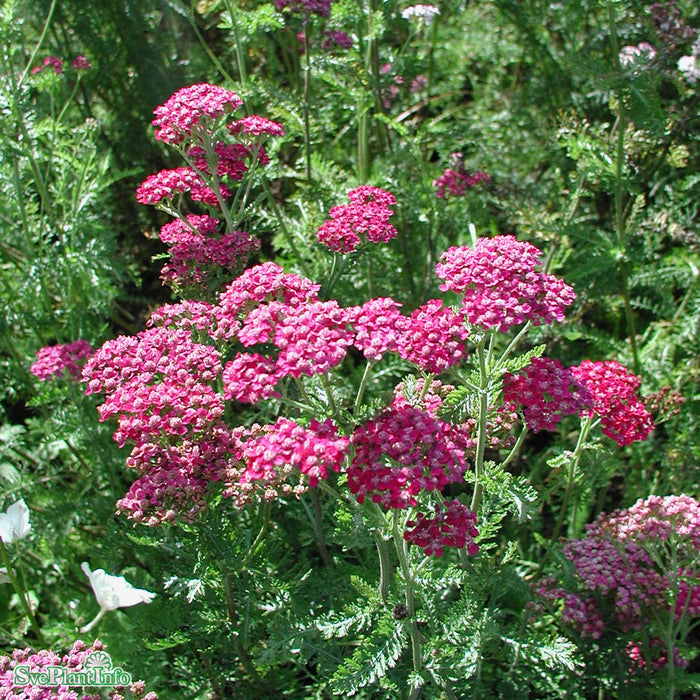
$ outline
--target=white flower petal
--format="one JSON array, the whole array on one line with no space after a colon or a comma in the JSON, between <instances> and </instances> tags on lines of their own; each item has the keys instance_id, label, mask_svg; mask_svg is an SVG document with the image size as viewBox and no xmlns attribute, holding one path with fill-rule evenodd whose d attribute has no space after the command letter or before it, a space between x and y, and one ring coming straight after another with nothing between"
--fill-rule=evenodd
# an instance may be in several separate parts
<instances>
[{"instance_id":1,"label":"white flower petal","mask_svg":"<svg viewBox=\"0 0 700 700\"><path fill-rule=\"evenodd\" d=\"M98 603L103 610L110 611L125 607L129 607L142 602L150 603L156 594L143 589L136 588L122 576L115 576L108 574L102 569L91 570L87 563L83 561L81 568L88 577Z\"/></svg>"},{"instance_id":2,"label":"white flower petal","mask_svg":"<svg viewBox=\"0 0 700 700\"><path fill-rule=\"evenodd\" d=\"M31 528L29 520L29 510L23 499L21 499L10 506L4 513L0 513L0 538L5 543L10 543L15 540L24 539L29 533Z\"/></svg>"}]
</instances>

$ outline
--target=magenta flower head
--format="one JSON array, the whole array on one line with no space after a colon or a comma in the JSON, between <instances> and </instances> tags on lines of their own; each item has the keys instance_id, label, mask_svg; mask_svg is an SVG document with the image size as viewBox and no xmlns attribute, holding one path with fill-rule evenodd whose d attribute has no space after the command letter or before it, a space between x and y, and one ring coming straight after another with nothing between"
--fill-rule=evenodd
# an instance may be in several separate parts
<instances>
[{"instance_id":1,"label":"magenta flower head","mask_svg":"<svg viewBox=\"0 0 700 700\"><path fill-rule=\"evenodd\" d=\"M49 67L54 69L55 73L58 75L62 74L63 70L63 61L61 58L53 56L48 56L43 59L43 64L39 66L35 66L32 70L32 74L36 74L41 73L44 69Z\"/></svg>"},{"instance_id":2,"label":"magenta flower head","mask_svg":"<svg viewBox=\"0 0 700 700\"><path fill-rule=\"evenodd\" d=\"M336 253L351 253L364 241L373 243L386 242L396 237L398 231L388 222L394 211L388 207L397 203L394 195L380 188L365 185L348 192L350 204L333 207L329 212L330 218L318 230L318 240Z\"/></svg>"},{"instance_id":3,"label":"magenta flower head","mask_svg":"<svg viewBox=\"0 0 700 700\"><path fill-rule=\"evenodd\" d=\"M452 247L444 253L436 267L437 276L445 281L439 288L443 291L453 291L463 294L462 307L469 322L487 329L494 328L506 333L511 327L529 321L536 325L564 320L564 308L574 302L575 294L572 288L561 280L541 270L541 251L529 243L519 241L512 235L478 239L474 249L467 247Z\"/></svg>"},{"instance_id":4,"label":"magenta flower head","mask_svg":"<svg viewBox=\"0 0 700 700\"><path fill-rule=\"evenodd\" d=\"M330 12L330 6L333 0L275 0L275 6L278 11L288 10L292 12L305 15L316 14L325 18L329 16Z\"/></svg>"},{"instance_id":5,"label":"magenta flower head","mask_svg":"<svg viewBox=\"0 0 700 700\"><path fill-rule=\"evenodd\" d=\"M93 355L94 351L87 341L79 339L71 343L42 347L36 354L36 359L30 368L31 373L39 379L45 381L53 377L60 377L65 371L76 380L80 377L84 361Z\"/></svg>"},{"instance_id":6,"label":"magenta flower head","mask_svg":"<svg viewBox=\"0 0 700 700\"><path fill-rule=\"evenodd\" d=\"M592 408L586 409L582 414L591 417L600 416L604 434L613 439L620 445L625 446L637 441L645 441L654 427L651 415L637 395L636 391L640 385L640 379L616 361L596 362L587 360L571 370L575 377L586 386L592 399Z\"/></svg>"},{"instance_id":7,"label":"magenta flower head","mask_svg":"<svg viewBox=\"0 0 700 700\"><path fill-rule=\"evenodd\" d=\"M201 124L205 119L214 120L222 116L234 112L243 102L236 93L218 86L202 83L183 88L174 93L165 103L154 110L156 117L152 122L156 129L155 135L157 139L167 143L179 143L192 134L193 129Z\"/></svg>"},{"instance_id":8,"label":"magenta flower head","mask_svg":"<svg viewBox=\"0 0 700 700\"><path fill-rule=\"evenodd\" d=\"M91 64L89 60L83 55L78 55L72 63L72 68L78 71L87 70L91 68Z\"/></svg>"},{"instance_id":9,"label":"magenta flower head","mask_svg":"<svg viewBox=\"0 0 700 700\"><path fill-rule=\"evenodd\" d=\"M564 415L577 414L592 405L592 399L587 388L574 374L570 368L565 368L556 360L548 358L533 358L529 366L522 372L516 375L506 374L503 381L504 401L514 408L522 405L526 425L535 432L542 430L554 431Z\"/></svg>"},{"instance_id":10,"label":"magenta flower head","mask_svg":"<svg viewBox=\"0 0 700 700\"><path fill-rule=\"evenodd\" d=\"M442 506L436 506L434 517L428 518L423 513L419 513L416 519L405 522L407 529L404 533L404 537L408 542L421 547L428 556L442 556L444 547L466 548L469 555L474 556L479 552L479 546L472 540L479 534L476 525L476 514L455 499L447 502Z\"/></svg>"}]
</instances>

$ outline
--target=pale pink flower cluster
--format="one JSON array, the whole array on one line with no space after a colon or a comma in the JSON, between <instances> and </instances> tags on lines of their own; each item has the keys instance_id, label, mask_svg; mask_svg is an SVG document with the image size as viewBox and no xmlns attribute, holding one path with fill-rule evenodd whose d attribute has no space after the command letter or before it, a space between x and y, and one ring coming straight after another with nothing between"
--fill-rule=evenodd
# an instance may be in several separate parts
<instances>
[{"instance_id":1,"label":"pale pink flower cluster","mask_svg":"<svg viewBox=\"0 0 700 700\"><path fill-rule=\"evenodd\" d=\"M620 65L624 68L639 67L644 68L656 58L656 50L647 42L641 42L637 45L628 45L623 47L619 54Z\"/></svg>"},{"instance_id":2,"label":"pale pink flower cluster","mask_svg":"<svg viewBox=\"0 0 700 700\"><path fill-rule=\"evenodd\" d=\"M408 405L398 408L392 407L357 427L350 440L355 450L352 462L347 471L349 489L361 504L367 496L385 508L404 508L417 505L416 496L422 491L442 490L448 484L462 481L464 472L467 467L465 451L456 437L454 427L420 409Z\"/></svg>"},{"instance_id":3,"label":"pale pink flower cluster","mask_svg":"<svg viewBox=\"0 0 700 700\"><path fill-rule=\"evenodd\" d=\"M503 391L504 401L514 408L522 407L526 425L535 432L542 430L554 431L564 415L578 414L593 403L585 384L578 380L570 368L565 368L555 359L534 357L526 369L516 375L506 374L503 379Z\"/></svg>"},{"instance_id":4,"label":"pale pink flower cluster","mask_svg":"<svg viewBox=\"0 0 700 700\"><path fill-rule=\"evenodd\" d=\"M369 186L361 186L347 193L351 204L335 206L329 210L330 217L319 229L317 235L319 241L335 252L344 254L352 252L364 241L375 243L386 242L396 237L397 231L389 221L394 212L389 207L397 203L394 195L380 188Z\"/></svg>"},{"instance_id":5,"label":"pale pink flower cluster","mask_svg":"<svg viewBox=\"0 0 700 700\"><path fill-rule=\"evenodd\" d=\"M88 342L82 339L78 339L68 344L62 344L51 346L45 346L37 351L35 361L30 368L31 373L39 379L45 381L53 377L60 376L66 372L75 379L80 378L83 364L95 352Z\"/></svg>"},{"instance_id":6,"label":"pale pink flower cluster","mask_svg":"<svg viewBox=\"0 0 700 700\"><path fill-rule=\"evenodd\" d=\"M176 144L193 135L193 129L201 124L206 129L209 125L209 121L213 121L227 114L234 112L242 104L242 100L235 92L213 85L202 83L183 88L174 93L164 104L157 107L154 111L156 117L152 123L156 127L155 138L166 143Z\"/></svg>"},{"instance_id":7,"label":"pale pink flower cluster","mask_svg":"<svg viewBox=\"0 0 700 700\"><path fill-rule=\"evenodd\" d=\"M446 502L444 506L436 505L434 512L434 517L428 518L422 513L418 514L415 520L410 520L405 523L407 529L404 533L404 537L409 543L414 544L424 549L426 555L442 556L444 547L466 548L468 554L473 556L478 553L479 547L473 540L479 533L476 527L476 515L466 506L456 499Z\"/></svg>"},{"instance_id":8,"label":"pale pink flower cluster","mask_svg":"<svg viewBox=\"0 0 700 700\"><path fill-rule=\"evenodd\" d=\"M48 666L57 666L65 668L69 672L80 672L86 670L86 660L94 653L104 651L105 646L97 639L90 646L78 639L66 654L62 655L50 650L33 651L29 648L13 650L10 656L0 656L0 697L9 700L101 700L102 694L84 693L82 687L53 686L34 684L19 686L15 685L15 670L17 666L27 667L28 674L37 674L44 671L48 672ZM158 695L154 691L147 692L144 681L135 681L127 687L119 686L110 691L109 700L122 700L127 697L137 700L157 700Z\"/></svg>"},{"instance_id":9,"label":"pale pink flower cluster","mask_svg":"<svg viewBox=\"0 0 700 700\"><path fill-rule=\"evenodd\" d=\"M645 441L654 428L651 415L637 395L641 380L616 361L596 362L587 360L571 370L575 377L586 386L592 400L592 407L583 411L584 415L592 417L596 415L600 416L604 434L618 442L622 447L637 441Z\"/></svg>"},{"instance_id":10,"label":"pale pink flower cluster","mask_svg":"<svg viewBox=\"0 0 700 700\"><path fill-rule=\"evenodd\" d=\"M436 267L437 276L445 281L440 288L444 291L450 290L463 294L462 307L468 321L488 329L494 328L506 333L511 327L529 321L536 325L564 320L564 308L574 302L575 296L572 288L561 280L542 271L540 259L542 252L529 243L518 241L513 235L479 239L474 249L467 247L452 247L444 253Z\"/></svg>"},{"instance_id":11,"label":"pale pink flower cluster","mask_svg":"<svg viewBox=\"0 0 700 700\"><path fill-rule=\"evenodd\" d=\"M195 286L207 290L207 280L218 272L223 272L233 277L242 270L250 256L259 249L260 243L258 239L244 232L236 231L218 236L219 221L206 215L200 216L189 214L185 220L177 219L163 226L160 233L161 240L170 246L170 258L161 271L161 278L164 282L177 289Z\"/></svg>"},{"instance_id":12,"label":"pale pink flower cluster","mask_svg":"<svg viewBox=\"0 0 700 700\"><path fill-rule=\"evenodd\" d=\"M700 502L686 495L664 497L652 496L645 500L641 499L629 508L601 515L587 529L585 537L568 541L564 547L564 555L574 564L577 587L573 590L562 587L553 578L543 581L538 592L547 600L564 600L563 618L586 636L600 637L607 627L613 625L623 632L635 635L638 630L671 615L677 620L700 617ZM669 594L675 590L675 598Z\"/></svg>"}]
</instances>

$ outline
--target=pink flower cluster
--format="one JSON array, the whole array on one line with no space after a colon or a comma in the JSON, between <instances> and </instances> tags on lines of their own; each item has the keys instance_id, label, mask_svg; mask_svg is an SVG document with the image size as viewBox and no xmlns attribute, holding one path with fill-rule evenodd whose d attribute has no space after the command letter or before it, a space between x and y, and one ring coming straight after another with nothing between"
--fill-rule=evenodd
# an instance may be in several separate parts
<instances>
[{"instance_id":1,"label":"pink flower cluster","mask_svg":"<svg viewBox=\"0 0 700 700\"><path fill-rule=\"evenodd\" d=\"M462 307L468 321L473 324L506 332L512 327L529 321L536 325L543 323L547 324L564 319L564 308L574 302L575 296L572 288L561 280L542 271L540 261L541 251L529 243L521 242L511 235L488 239L482 238L478 240L474 249L467 247L452 247L444 253L436 267L437 275L445 281L440 288L444 291L450 290L463 294Z\"/></svg>"},{"instance_id":2,"label":"pink flower cluster","mask_svg":"<svg viewBox=\"0 0 700 700\"><path fill-rule=\"evenodd\" d=\"M700 572L698 566L700 551L700 502L686 495L664 497L652 496L645 500L641 499L630 508L600 515L594 523L588 526L585 537L568 541L564 547L564 555L573 563L576 577L576 589L572 590L559 586L554 578L542 581L539 592L546 600L564 600L563 618L585 636L599 638L608 626L614 625L624 633L635 636L642 627L652 626L670 615L676 619L700 617ZM608 609L615 611L612 620L607 613Z\"/></svg>"},{"instance_id":3,"label":"pink flower cluster","mask_svg":"<svg viewBox=\"0 0 700 700\"><path fill-rule=\"evenodd\" d=\"M397 232L394 226L388 222L394 212L389 207L397 203L394 195L380 188L369 186L361 186L347 193L351 204L335 206L329 211L330 217L318 230L318 240L334 252L341 253L349 253L355 250L363 240L374 243L386 242L396 237Z\"/></svg>"},{"instance_id":4,"label":"pink flower cluster","mask_svg":"<svg viewBox=\"0 0 700 700\"><path fill-rule=\"evenodd\" d=\"M406 360L411 362L424 371L438 374L462 360L465 354L465 342L469 334L464 324L464 315L444 306L441 300L431 299L413 312L398 345L398 353Z\"/></svg>"},{"instance_id":5,"label":"pink flower cluster","mask_svg":"<svg viewBox=\"0 0 700 700\"><path fill-rule=\"evenodd\" d=\"M542 430L554 431L564 415L578 414L593 403L586 386L578 380L570 368L564 368L557 360L535 357L524 371L516 375L506 374L503 379L503 389L504 401L515 409L522 405L526 425L535 432Z\"/></svg>"},{"instance_id":6,"label":"pink flower cluster","mask_svg":"<svg viewBox=\"0 0 700 700\"><path fill-rule=\"evenodd\" d=\"M31 373L39 379L45 381L55 376L60 376L65 372L76 379L80 378L84 361L92 356L94 351L87 341L79 339L71 343L42 347L36 354L36 359L30 368Z\"/></svg>"},{"instance_id":7,"label":"pink flower cluster","mask_svg":"<svg viewBox=\"0 0 700 700\"><path fill-rule=\"evenodd\" d=\"M254 115L242 118L228 125L227 128L232 135L245 134L257 136L265 135L274 136L284 136L284 130L281 124L259 116Z\"/></svg>"},{"instance_id":8,"label":"pink flower cluster","mask_svg":"<svg viewBox=\"0 0 700 700\"><path fill-rule=\"evenodd\" d=\"M491 183L491 178L487 173L478 171L471 174L450 168L446 168L440 176L433 181L433 185L436 189L436 196L441 199L448 197L460 197L465 195L468 189L472 189L481 183L487 185Z\"/></svg>"},{"instance_id":9,"label":"pink flower cluster","mask_svg":"<svg viewBox=\"0 0 700 700\"><path fill-rule=\"evenodd\" d=\"M57 666L65 668L67 672L77 673L86 670L86 662L93 653L104 652L105 646L97 639L89 646L78 639L67 653L62 656L51 650L41 650L34 652L29 648L13 650L10 656L0 656L0 698L15 700L100 700L103 694L90 694L80 693L84 688L78 687L38 685L34 684L19 686L15 684L15 672L18 666L26 667L26 675L49 671L48 666ZM113 689L109 695L110 700L124 700L127 696L135 700L157 700L158 696L154 691L147 692L143 681L135 681L127 687L119 686Z\"/></svg>"},{"instance_id":10,"label":"pink flower cluster","mask_svg":"<svg viewBox=\"0 0 700 700\"><path fill-rule=\"evenodd\" d=\"M327 480L329 471L339 472L348 449L349 439L338 435L337 427L329 420L322 422L311 420L308 429L287 418L279 418L274 425L266 426L242 443L242 456L246 464L246 470L236 482L243 484L255 482L268 491L275 485L288 481L290 474L296 473L302 492L306 489L306 482L311 487L316 487L320 479ZM235 484L230 484L229 489L235 488Z\"/></svg>"},{"instance_id":11,"label":"pink flower cluster","mask_svg":"<svg viewBox=\"0 0 700 700\"><path fill-rule=\"evenodd\" d=\"M577 367L571 369L577 380L585 385L592 400L592 407L582 413L591 417L595 415L600 416L604 434L613 439L622 446L647 439L654 427L650 413L638 397L636 392L640 385L640 379L616 361L596 362L586 360Z\"/></svg>"},{"instance_id":12,"label":"pink flower cluster","mask_svg":"<svg viewBox=\"0 0 700 700\"><path fill-rule=\"evenodd\" d=\"M170 246L170 259L161 271L161 280L177 289L195 286L207 290L207 280L218 273L234 276L242 270L250 256L259 249L260 243L258 239L244 232L236 231L218 237L217 233L219 221L206 215L200 216L190 214L185 220L177 219L163 226L160 233L161 240Z\"/></svg>"},{"instance_id":13,"label":"pink flower cluster","mask_svg":"<svg viewBox=\"0 0 700 700\"><path fill-rule=\"evenodd\" d=\"M275 0L276 10L281 11L287 9L292 12L306 15L315 14L325 18L329 17L330 11L330 6L334 0Z\"/></svg>"},{"instance_id":14,"label":"pink flower cluster","mask_svg":"<svg viewBox=\"0 0 700 700\"><path fill-rule=\"evenodd\" d=\"M192 199L216 207L220 205L216 192L210 188L196 171L188 167L178 167L180 168L163 170L151 175L137 188L136 195L137 201L142 204L155 205L166 199L171 199L177 195L189 192ZM221 183L219 189L220 196L224 199L229 198L232 193L230 189Z\"/></svg>"},{"instance_id":15,"label":"pink flower cluster","mask_svg":"<svg viewBox=\"0 0 700 700\"><path fill-rule=\"evenodd\" d=\"M353 43L352 38L342 31L327 30L324 33L325 38L321 45L321 50L328 51L340 48L346 50L352 49Z\"/></svg>"},{"instance_id":16,"label":"pink flower cluster","mask_svg":"<svg viewBox=\"0 0 700 700\"><path fill-rule=\"evenodd\" d=\"M235 92L213 85L202 83L183 88L174 93L164 104L157 107L154 111L156 117L152 123L156 127L155 138L166 143L176 144L193 135L193 130L199 126L207 128L208 122L235 111L242 104L242 100Z\"/></svg>"},{"instance_id":17,"label":"pink flower cluster","mask_svg":"<svg viewBox=\"0 0 700 700\"><path fill-rule=\"evenodd\" d=\"M479 547L473 540L479 533L476 527L476 515L458 500L445 502L444 507L436 506L434 517L428 518L422 513L418 514L415 520L406 521L407 529L404 533L404 538L410 543L417 545L425 550L426 555L442 556L444 547L466 548L469 555L473 556L478 553Z\"/></svg>"},{"instance_id":18,"label":"pink flower cluster","mask_svg":"<svg viewBox=\"0 0 700 700\"><path fill-rule=\"evenodd\" d=\"M62 74L63 70L63 61L61 58L53 56L46 56L43 61L43 65L35 66L30 73L35 74L41 73L45 68L51 67L55 72L58 75Z\"/></svg>"},{"instance_id":19,"label":"pink flower cluster","mask_svg":"<svg viewBox=\"0 0 700 700\"><path fill-rule=\"evenodd\" d=\"M357 427L351 439L354 450L354 457L347 471L349 489L361 504L367 496L385 508L405 508L417 504L416 496L422 491L442 490L448 484L462 481L464 472L467 467L465 451L456 438L453 427L422 410L409 406L398 408L391 407L372 419Z\"/></svg>"}]
</instances>

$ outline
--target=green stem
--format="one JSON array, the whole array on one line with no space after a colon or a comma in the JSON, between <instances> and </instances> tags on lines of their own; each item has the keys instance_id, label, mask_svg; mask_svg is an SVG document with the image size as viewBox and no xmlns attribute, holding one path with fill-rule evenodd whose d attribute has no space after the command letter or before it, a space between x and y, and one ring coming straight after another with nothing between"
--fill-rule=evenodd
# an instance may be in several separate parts
<instances>
[{"instance_id":1,"label":"green stem","mask_svg":"<svg viewBox=\"0 0 700 700\"><path fill-rule=\"evenodd\" d=\"M41 48L45 39L47 33L57 4L57 0L52 0L46 19L42 28L42 31L24 70L19 80L17 87L20 87L26 78L33 65L37 55Z\"/></svg>"},{"instance_id":2,"label":"green stem","mask_svg":"<svg viewBox=\"0 0 700 700\"><path fill-rule=\"evenodd\" d=\"M411 641L413 671L417 674L421 673L422 667L421 637L415 617L415 598L414 581L410 566L408 555L407 543L403 536L400 510L396 509L393 514L393 539L406 587L405 592L405 600L408 613L407 617ZM414 688L408 697L417 697L417 692L414 696Z\"/></svg>"},{"instance_id":3,"label":"green stem","mask_svg":"<svg viewBox=\"0 0 700 700\"><path fill-rule=\"evenodd\" d=\"M304 37L305 63L303 89L304 99L303 106L304 128L305 161L306 173L306 179L309 184L312 180L311 161L310 114L310 101L311 97L310 84L311 64L309 34L309 27L308 22L304 24Z\"/></svg>"},{"instance_id":4,"label":"green stem","mask_svg":"<svg viewBox=\"0 0 700 700\"><path fill-rule=\"evenodd\" d=\"M478 510L483 492L484 470L484 459L486 440L488 409L488 384L489 378L486 365L484 344L486 339L482 339L477 346L477 354L479 365L479 420L476 455L475 460L475 484L473 496L470 508L476 514Z\"/></svg>"},{"instance_id":5,"label":"green stem","mask_svg":"<svg viewBox=\"0 0 700 700\"><path fill-rule=\"evenodd\" d=\"M377 548L380 567L380 574L379 593L383 602L386 602L388 597L392 571L392 566L386 541L379 530L375 530L374 535Z\"/></svg>"},{"instance_id":6,"label":"green stem","mask_svg":"<svg viewBox=\"0 0 700 700\"><path fill-rule=\"evenodd\" d=\"M0 539L0 556L7 572L7 576L29 620L38 642L42 647L46 646L42 633L25 592L26 586L22 586L12 571L11 563L4 542Z\"/></svg>"},{"instance_id":7,"label":"green stem","mask_svg":"<svg viewBox=\"0 0 700 700\"><path fill-rule=\"evenodd\" d=\"M621 279L621 293L625 312L626 326L633 358L634 373L640 374L641 366L636 338L636 325L629 292L629 263L627 258L626 239L626 211L623 201L623 172L625 160L624 140L628 122L628 116L625 104L625 96L623 88L619 86L617 93L619 115L615 126L616 132L615 180L614 194L615 214L615 227L619 252L618 268ZM608 7L610 36L615 64L618 75L623 75L619 57L619 48L613 2L609 2Z\"/></svg>"},{"instance_id":8,"label":"green stem","mask_svg":"<svg viewBox=\"0 0 700 700\"><path fill-rule=\"evenodd\" d=\"M363 375L360 383L353 407L353 416L356 417L359 411L371 371L375 363L371 360L367 360Z\"/></svg>"},{"instance_id":9,"label":"green stem","mask_svg":"<svg viewBox=\"0 0 700 700\"><path fill-rule=\"evenodd\" d=\"M311 491L314 514L314 530L316 542L324 565L329 568L333 566L333 564L327 549L323 529L323 514L319 494L317 488L312 488Z\"/></svg>"}]
</instances>

